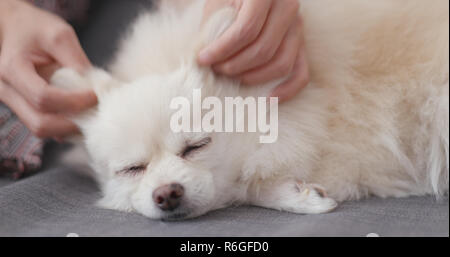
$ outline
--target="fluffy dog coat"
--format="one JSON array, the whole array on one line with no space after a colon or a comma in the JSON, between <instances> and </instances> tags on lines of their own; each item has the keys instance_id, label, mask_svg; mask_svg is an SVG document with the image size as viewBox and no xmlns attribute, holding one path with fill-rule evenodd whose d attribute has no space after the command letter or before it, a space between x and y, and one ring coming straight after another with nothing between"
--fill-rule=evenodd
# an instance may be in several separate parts
<instances>
[{"instance_id":1,"label":"fluffy dog coat","mask_svg":"<svg viewBox=\"0 0 450 257\"><path fill-rule=\"evenodd\" d=\"M82 130L95 172L104 194L101 206L126 211L135 211L151 218L174 219L193 217L234 203L254 205L298 213L319 213L333 210L338 202L371 196L392 197L433 194L439 196L447 194L449 186L449 3L445 0L372 1L350 0L302 0L301 4L307 53L311 74L311 84L292 100L279 106L279 138L275 144L259 144L257 133L172 133L169 127L169 120L174 111L169 108L170 100L178 96L192 97L192 89L201 88L203 96L266 96L277 83L271 83L257 87L240 87L238 82L216 76L210 69L197 67L195 59L199 50L219 36L234 20L236 12L230 7L219 10L205 23L201 22L203 0L194 0L181 9L175 1L166 1L157 13L143 13L132 26L108 72L96 69L82 76L64 68L54 75L53 84L70 88L91 85L100 99L98 107L74 119ZM174 210L162 211L152 199L152 194L159 186L178 182L185 190L180 206ZM207 138L208 142L188 156L179 155L182 150Z\"/></svg>"}]
</instances>

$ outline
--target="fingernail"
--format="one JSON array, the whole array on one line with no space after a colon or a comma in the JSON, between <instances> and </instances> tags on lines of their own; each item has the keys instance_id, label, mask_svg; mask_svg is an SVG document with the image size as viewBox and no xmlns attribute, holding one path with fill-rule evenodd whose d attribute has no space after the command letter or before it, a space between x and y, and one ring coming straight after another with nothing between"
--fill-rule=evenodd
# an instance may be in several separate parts
<instances>
[{"instance_id":1,"label":"fingernail","mask_svg":"<svg viewBox=\"0 0 450 257\"><path fill-rule=\"evenodd\" d=\"M270 93L270 97L279 97L279 92L278 91L280 90L275 89L271 91L273 92Z\"/></svg>"},{"instance_id":2,"label":"fingernail","mask_svg":"<svg viewBox=\"0 0 450 257\"><path fill-rule=\"evenodd\" d=\"M285 99L281 93L280 90L275 89L275 90L272 91L269 97L269 99L272 98L276 98L278 99L278 103L281 103L285 101Z\"/></svg>"},{"instance_id":3,"label":"fingernail","mask_svg":"<svg viewBox=\"0 0 450 257\"><path fill-rule=\"evenodd\" d=\"M87 91L89 92L84 93L85 100L88 107L91 107L97 104L98 104L98 99L97 95L93 92L91 91Z\"/></svg>"},{"instance_id":4,"label":"fingernail","mask_svg":"<svg viewBox=\"0 0 450 257\"><path fill-rule=\"evenodd\" d=\"M208 51L207 50L203 50L199 53L198 60L201 63L199 64L206 65L210 65L211 63L211 57Z\"/></svg>"}]
</instances>

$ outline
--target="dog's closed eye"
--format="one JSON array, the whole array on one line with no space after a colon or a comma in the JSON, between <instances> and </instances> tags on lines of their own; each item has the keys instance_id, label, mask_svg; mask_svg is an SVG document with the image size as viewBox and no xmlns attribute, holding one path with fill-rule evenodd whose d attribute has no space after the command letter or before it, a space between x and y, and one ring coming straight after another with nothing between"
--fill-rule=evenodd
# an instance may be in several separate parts
<instances>
[{"instance_id":1,"label":"dog's closed eye","mask_svg":"<svg viewBox=\"0 0 450 257\"><path fill-rule=\"evenodd\" d=\"M209 144L213 140L209 137L206 138L196 143L192 144L188 144L182 151L179 155L180 156L185 159L194 153L200 150Z\"/></svg>"},{"instance_id":2,"label":"dog's closed eye","mask_svg":"<svg viewBox=\"0 0 450 257\"><path fill-rule=\"evenodd\" d=\"M142 173L146 170L147 166L148 165L141 164L143 165L139 165L131 166L117 172L117 174L122 175L133 176L138 175Z\"/></svg>"}]
</instances>

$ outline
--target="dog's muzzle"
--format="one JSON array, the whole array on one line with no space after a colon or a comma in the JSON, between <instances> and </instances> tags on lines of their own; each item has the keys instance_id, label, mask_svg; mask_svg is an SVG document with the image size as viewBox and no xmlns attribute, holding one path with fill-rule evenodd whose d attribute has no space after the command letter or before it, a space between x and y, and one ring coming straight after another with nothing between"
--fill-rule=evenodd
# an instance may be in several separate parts
<instances>
[{"instance_id":1,"label":"dog's muzzle","mask_svg":"<svg viewBox=\"0 0 450 257\"><path fill-rule=\"evenodd\" d=\"M184 195L184 190L183 186L177 183L173 183L171 184L165 185L157 188L153 193L152 197L154 202L158 207L160 209L165 212L170 212L174 211L179 207L181 202Z\"/></svg>"}]
</instances>

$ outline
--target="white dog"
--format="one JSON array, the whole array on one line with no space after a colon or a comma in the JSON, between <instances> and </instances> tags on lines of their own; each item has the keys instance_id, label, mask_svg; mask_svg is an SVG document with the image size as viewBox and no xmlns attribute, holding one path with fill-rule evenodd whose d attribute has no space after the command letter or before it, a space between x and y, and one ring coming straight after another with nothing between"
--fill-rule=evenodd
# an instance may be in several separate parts
<instances>
[{"instance_id":1,"label":"white dog","mask_svg":"<svg viewBox=\"0 0 450 257\"><path fill-rule=\"evenodd\" d=\"M301 0L301 11L305 24L306 47L312 74L310 86L292 100L279 106L279 135L276 144L259 144L259 133L174 133L170 128L170 119L175 110L169 108L172 98L180 96L191 98L193 90L201 87L203 96L267 96L276 83L254 87L240 87L238 82L216 76L210 69L197 67L195 59L200 49L221 35L235 18L235 10L230 7L219 10L205 23L201 22L204 0L192 0L188 8L177 8L170 1L157 12L143 14L133 25L108 73L97 68L82 76L68 69L59 70L53 77L53 83L62 87L73 88L89 85L94 88L99 98L98 107L74 119L83 132L85 145L92 160L92 165L104 195L101 205L107 208L137 212L154 219L178 219L195 217L212 210L235 204L247 204L297 213L323 213L334 209L340 201L359 199L370 196L397 197L432 194L442 196L448 194L449 184L449 0L372 1L350 0Z\"/></svg>"}]
</instances>

